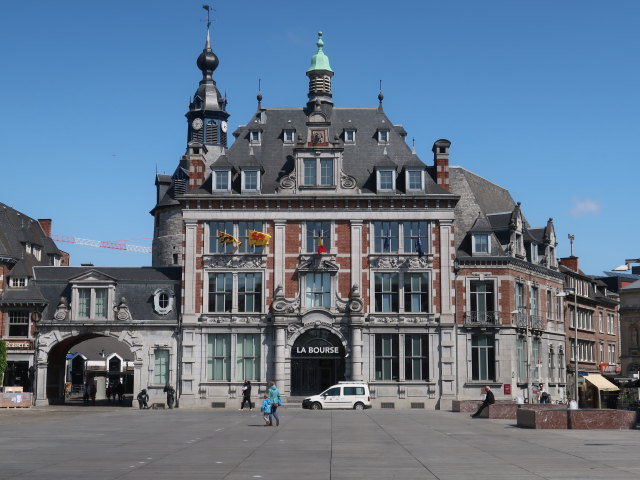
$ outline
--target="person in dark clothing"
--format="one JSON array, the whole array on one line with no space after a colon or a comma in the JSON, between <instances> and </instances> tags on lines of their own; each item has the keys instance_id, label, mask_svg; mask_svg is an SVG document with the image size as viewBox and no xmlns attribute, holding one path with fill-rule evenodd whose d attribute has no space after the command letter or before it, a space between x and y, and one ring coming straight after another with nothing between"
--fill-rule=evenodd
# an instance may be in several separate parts
<instances>
[{"instance_id":1,"label":"person in dark clothing","mask_svg":"<svg viewBox=\"0 0 640 480\"><path fill-rule=\"evenodd\" d=\"M149 409L148 404L149 397L145 388L137 395L137 399L139 404L139 409Z\"/></svg>"},{"instance_id":2,"label":"person in dark clothing","mask_svg":"<svg viewBox=\"0 0 640 480\"><path fill-rule=\"evenodd\" d=\"M484 386L482 390L486 395L484 400L481 404L478 409L475 413L470 416L476 419L487 406L495 403L495 398L489 386Z\"/></svg>"},{"instance_id":3,"label":"person in dark clothing","mask_svg":"<svg viewBox=\"0 0 640 480\"><path fill-rule=\"evenodd\" d=\"M249 380L245 380L242 389L242 400L240 409L241 411L244 407L246 401L247 402L250 410L254 409L253 408L251 401L251 383Z\"/></svg>"}]
</instances>

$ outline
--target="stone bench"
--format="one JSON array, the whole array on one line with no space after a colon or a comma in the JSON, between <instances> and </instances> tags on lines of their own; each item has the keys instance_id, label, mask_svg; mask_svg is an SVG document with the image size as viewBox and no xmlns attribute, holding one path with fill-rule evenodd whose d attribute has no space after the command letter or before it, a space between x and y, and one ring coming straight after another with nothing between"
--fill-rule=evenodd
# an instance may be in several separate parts
<instances>
[{"instance_id":1,"label":"stone bench","mask_svg":"<svg viewBox=\"0 0 640 480\"><path fill-rule=\"evenodd\" d=\"M483 401L477 400L452 400L452 412L475 413L482 402ZM495 404L512 403L510 400L497 400Z\"/></svg>"},{"instance_id":2,"label":"stone bench","mask_svg":"<svg viewBox=\"0 0 640 480\"><path fill-rule=\"evenodd\" d=\"M517 414L517 425L520 427L538 429L578 429L582 430L601 429L634 429L636 425L636 412L627 410L593 409L570 410L565 408L561 409L518 409Z\"/></svg>"},{"instance_id":3,"label":"stone bench","mask_svg":"<svg viewBox=\"0 0 640 480\"><path fill-rule=\"evenodd\" d=\"M481 418L500 419L511 419L516 420L518 410L539 410L543 409L550 410L555 410L566 409L566 405L556 404L528 404L506 403L501 404L495 403L497 404L490 405L484 409L480 416Z\"/></svg>"}]
</instances>

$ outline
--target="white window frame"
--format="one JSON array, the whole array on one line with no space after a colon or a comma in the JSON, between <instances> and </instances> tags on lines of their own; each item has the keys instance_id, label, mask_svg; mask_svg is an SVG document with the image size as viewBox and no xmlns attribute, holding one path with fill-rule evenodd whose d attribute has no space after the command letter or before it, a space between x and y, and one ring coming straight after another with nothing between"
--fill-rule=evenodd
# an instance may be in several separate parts
<instances>
[{"instance_id":1,"label":"white window frame","mask_svg":"<svg viewBox=\"0 0 640 480\"><path fill-rule=\"evenodd\" d=\"M383 145L389 145L390 130L386 129L379 129L377 132L377 136L378 144Z\"/></svg>"},{"instance_id":2,"label":"white window frame","mask_svg":"<svg viewBox=\"0 0 640 480\"><path fill-rule=\"evenodd\" d=\"M31 338L31 316L29 311L21 310L8 310L7 317L6 338ZM11 329L11 325L27 325L27 336L18 336L10 335ZM17 314L21 318L11 318L12 316ZM25 320L26 318L26 323L22 321L20 322L14 320Z\"/></svg>"},{"instance_id":3,"label":"white window frame","mask_svg":"<svg viewBox=\"0 0 640 480\"><path fill-rule=\"evenodd\" d=\"M490 236L488 233L473 233L472 236L472 255L490 255L491 251L491 247ZM477 237L481 237L479 236L486 237L487 241L487 251L479 251L477 244L478 244Z\"/></svg>"},{"instance_id":4,"label":"white window frame","mask_svg":"<svg viewBox=\"0 0 640 480\"><path fill-rule=\"evenodd\" d=\"M253 145L261 145L261 131L259 130L250 130L249 135L250 144Z\"/></svg>"},{"instance_id":5,"label":"white window frame","mask_svg":"<svg viewBox=\"0 0 640 480\"><path fill-rule=\"evenodd\" d=\"M41 255L42 249L39 247L34 245L32 249L34 257L37 259L35 260L41 261Z\"/></svg>"},{"instance_id":6,"label":"white window frame","mask_svg":"<svg viewBox=\"0 0 640 480\"><path fill-rule=\"evenodd\" d=\"M429 270L424 270L412 269L410 270L391 271L383 270L373 271L370 277L370 291L373 293L370 296L370 304L369 311L378 314L384 313L395 314L401 313L425 315L433 312L434 307L433 290L433 272ZM405 276L414 274L425 275L427 276L426 284L428 289L425 294L428 300L428 305L429 311L425 312L410 312L406 307L406 293L412 293L416 294L419 292L407 292L405 288ZM397 300L398 310L385 311L376 309L376 297L379 292L384 295L397 294ZM378 275L385 275L383 274L396 275L397 283L397 291L382 291L378 292L376 289L376 279Z\"/></svg>"},{"instance_id":7,"label":"white window frame","mask_svg":"<svg viewBox=\"0 0 640 480\"><path fill-rule=\"evenodd\" d=\"M25 288L27 287L29 282L27 277L10 277L9 280L9 287L14 288Z\"/></svg>"},{"instance_id":8,"label":"white window frame","mask_svg":"<svg viewBox=\"0 0 640 480\"><path fill-rule=\"evenodd\" d=\"M162 315L166 315L173 310L174 300L174 293L166 289L159 289L154 292L154 309L158 314ZM161 304L161 300L163 296L167 296L167 305L163 307Z\"/></svg>"},{"instance_id":9,"label":"white window frame","mask_svg":"<svg viewBox=\"0 0 640 480\"><path fill-rule=\"evenodd\" d=\"M616 350L616 344L614 343L608 343L607 353L608 357L608 362L606 362L610 365L616 365L617 363Z\"/></svg>"},{"instance_id":10,"label":"white window frame","mask_svg":"<svg viewBox=\"0 0 640 480\"><path fill-rule=\"evenodd\" d=\"M113 309L115 294L115 285L111 283L104 283L92 282L90 283L77 283L72 285L72 315L75 320L91 320L106 321L115 319ZM95 318L96 302L96 289L106 289L107 293L105 304L106 317ZM79 298L79 290L86 289L90 290L90 294L89 317L80 317Z\"/></svg>"},{"instance_id":11,"label":"white window frame","mask_svg":"<svg viewBox=\"0 0 640 480\"><path fill-rule=\"evenodd\" d=\"M345 129L344 132L344 143L347 144L355 144L356 142L356 130L354 129Z\"/></svg>"},{"instance_id":12,"label":"white window frame","mask_svg":"<svg viewBox=\"0 0 640 480\"><path fill-rule=\"evenodd\" d=\"M265 285L266 277L266 272L263 270L246 270L236 271L206 270L203 285L203 311L207 315L227 315L232 313L255 314L257 315L265 312L266 307L265 302L266 289ZM255 274L257 273L261 275L261 289L259 301L259 310L255 312L248 312L244 311L240 312L238 307L239 303L239 289L238 274ZM210 274L231 274L231 308L230 312L224 311L210 311L209 296Z\"/></svg>"},{"instance_id":13,"label":"white window frame","mask_svg":"<svg viewBox=\"0 0 640 480\"><path fill-rule=\"evenodd\" d=\"M212 169L212 191L217 192L231 192L231 173L230 169ZM218 188L218 174L225 173L227 177L226 188Z\"/></svg>"},{"instance_id":14,"label":"white window frame","mask_svg":"<svg viewBox=\"0 0 640 480\"><path fill-rule=\"evenodd\" d=\"M32 252L32 245L30 243L26 243L25 246L25 251L27 254L31 254Z\"/></svg>"},{"instance_id":15,"label":"white window frame","mask_svg":"<svg viewBox=\"0 0 640 480\"><path fill-rule=\"evenodd\" d=\"M261 180L260 169L252 168L246 169L241 169L241 188L242 192L248 191L249 192L256 192L260 191L261 187ZM250 188L246 187L246 174L250 172L255 173L256 175L256 188Z\"/></svg>"},{"instance_id":16,"label":"white window frame","mask_svg":"<svg viewBox=\"0 0 640 480\"><path fill-rule=\"evenodd\" d=\"M283 143L286 144L293 144L295 141L295 129L284 129L283 132Z\"/></svg>"},{"instance_id":17,"label":"white window frame","mask_svg":"<svg viewBox=\"0 0 640 480\"><path fill-rule=\"evenodd\" d=\"M329 310L333 310L335 305L334 298L336 276L332 272L320 271L310 271L300 275L301 298L303 299L303 308L308 309L316 309L320 308ZM308 299L307 284L310 275L324 275L328 276L329 282L329 289L328 293L329 297L329 306L321 305L317 306L308 304Z\"/></svg>"},{"instance_id":18,"label":"white window frame","mask_svg":"<svg viewBox=\"0 0 640 480\"><path fill-rule=\"evenodd\" d=\"M394 169L390 168L377 168L376 171L376 192L396 192L396 173ZM392 184L391 188L383 188L381 184L382 184L382 173L391 173L391 178Z\"/></svg>"},{"instance_id":19,"label":"white window frame","mask_svg":"<svg viewBox=\"0 0 640 480\"><path fill-rule=\"evenodd\" d=\"M154 357L153 362L153 380L152 385L160 386L168 385L171 381L171 353L170 349L166 348L154 348L153 353ZM160 382L156 381L158 372L157 373L158 365L157 363L158 359L158 352L163 352L163 354L166 352L167 363L166 368L166 380Z\"/></svg>"},{"instance_id":20,"label":"white window frame","mask_svg":"<svg viewBox=\"0 0 640 480\"><path fill-rule=\"evenodd\" d=\"M337 169L338 157L333 155L327 156L323 155L315 156L307 154L298 158L298 183L301 188L335 188L337 184L338 173ZM322 161L330 160L332 163L332 183L328 183L326 184L322 183L322 167L321 169ZM305 178L305 161L313 161L315 164L315 183L306 183Z\"/></svg>"},{"instance_id":21,"label":"white window frame","mask_svg":"<svg viewBox=\"0 0 640 480\"><path fill-rule=\"evenodd\" d=\"M424 190L424 171L420 169L408 169L405 173L406 190L410 192L416 192ZM420 187L416 188L410 186L411 173L417 173L420 177Z\"/></svg>"}]
</instances>

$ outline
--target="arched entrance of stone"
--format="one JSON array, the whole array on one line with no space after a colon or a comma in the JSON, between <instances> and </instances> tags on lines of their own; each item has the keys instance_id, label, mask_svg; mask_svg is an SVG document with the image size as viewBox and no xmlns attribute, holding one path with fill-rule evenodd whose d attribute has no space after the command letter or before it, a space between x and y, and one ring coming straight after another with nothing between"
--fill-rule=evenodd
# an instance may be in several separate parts
<instances>
[{"instance_id":1,"label":"arched entrance of stone","mask_svg":"<svg viewBox=\"0 0 640 480\"><path fill-rule=\"evenodd\" d=\"M74 336L67 336L51 346L47 355L46 370L40 368L39 373L44 375L44 379L38 378L39 388L44 388L44 392L37 392L40 399L44 396L49 404L85 403L87 399L83 395L86 385L91 387L97 403L109 403L106 393L109 387L119 386L124 401L117 403L123 406L130 406L134 387L134 355L129 345L112 336L94 333L87 333ZM115 394L112 403L116 403Z\"/></svg>"},{"instance_id":2,"label":"arched entrance of stone","mask_svg":"<svg viewBox=\"0 0 640 480\"><path fill-rule=\"evenodd\" d=\"M295 341L291 349L291 396L299 396L316 394L336 383L345 379L345 348L339 337L329 330L321 328L314 328L302 333Z\"/></svg>"}]
</instances>

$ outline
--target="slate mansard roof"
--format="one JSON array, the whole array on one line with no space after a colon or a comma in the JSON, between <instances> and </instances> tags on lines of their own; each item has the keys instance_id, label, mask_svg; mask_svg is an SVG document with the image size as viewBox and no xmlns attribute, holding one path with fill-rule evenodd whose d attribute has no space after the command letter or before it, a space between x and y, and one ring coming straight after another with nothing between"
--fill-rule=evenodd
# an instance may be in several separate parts
<instances>
[{"instance_id":1,"label":"slate mansard roof","mask_svg":"<svg viewBox=\"0 0 640 480\"><path fill-rule=\"evenodd\" d=\"M82 267L38 267L34 268L35 282L28 289L33 296L39 296L47 305L42 314L43 320L52 319L61 297L65 297L70 303L73 281L77 278L87 274L94 274L98 277L102 276L110 278L116 287L114 298L117 304L123 296L131 313L132 321L177 321L180 307L181 271L179 267L103 267L86 266ZM172 311L165 315L158 314L154 309L153 298L155 292L160 289L173 292L174 304Z\"/></svg>"}]
</instances>

